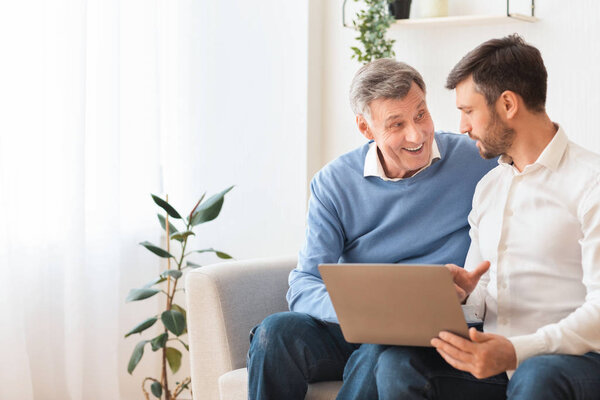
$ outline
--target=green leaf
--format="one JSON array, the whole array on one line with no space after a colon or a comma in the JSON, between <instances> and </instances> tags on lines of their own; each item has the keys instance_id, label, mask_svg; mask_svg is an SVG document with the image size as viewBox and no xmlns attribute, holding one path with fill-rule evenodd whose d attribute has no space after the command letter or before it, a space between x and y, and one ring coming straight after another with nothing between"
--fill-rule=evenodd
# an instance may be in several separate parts
<instances>
[{"instance_id":1,"label":"green leaf","mask_svg":"<svg viewBox=\"0 0 600 400\"><path fill-rule=\"evenodd\" d=\"M157 214L161 227L166 231L166 219L163 215L159 214ZM169 234L172 234L178 232L174 225L172 225L169 221Z\"/></svg>"},{"instance_id":2,"label":"green leaf","mask_svg":"<svg viewBox=\"0 0 600 400\"><path fill-rule=\"evenodd\" d=\"M197 202L193 209L191 210L190 215L188 218L188 221L191 220L192 215L194 214L197 208L204 199L206 195L206 191L205 193L203 193L199 200Z\"/></svg>"},{"instance_id":3,"label":"green leaf","mask_svg":"<svg viewBox=\"0 0 600 400\"><path fill-rule=\"evenodd\" d=\"M180 306L176 304L172 304L171 307L174 310L178 311L183 315L186 322L186 327L182 334L186 334L187 332L187 313L185 309ZM189 349L188 350L189 352Z\"/></svg>"},{"instance_id":4,"label":"green leaf","mask_svg":"<svg viewBox=\"0 0 600 400\"><path fill-rule=\"evenodd\" d=\"M126 302L136 301L145 299L151 297L160 292L160 289L142 288L140 289L131 289L126 299Z\"/></svg>"},{"instance_id":5,"label":"green leaf","mask_svg":"<svg viewBox=\"0 0 600 400\"><path fill-rule=\"evenodd\" d=\"M147 342L146 340L143 340L136 345L131 356L128 366L128 373L131 374L141 359L143 355L144 351L144 347Z\"/></svg>"},{"instance_id":6,"label":"green leaf","mask_svg":"<svg viewBox=\"0 0 600 400\"><path fill-rule=\"evenodd\" d=\"M177 219L181 219L182 218L178 212L168 203L164 200L157 196L153 194L151 195L155 203L166 211L169 215L170 216Z\"/></svg>"},{"instance_id":7,"label":"green leaf","mask_svg":"<svg viewBox=\"0 0 600 400\"><path fill-rule=\"evenodd\" d=\"M179 336L185 331L186 327L186 323L184 315L180 312L176 310L169 310L161 313L161 319L165 327L170 331L177 336Z\"/></svg>"},{"instance_id":8,"label":"green leaf","mask_svg":"<svg viewBox=\"0 0 600 400\"><path fill-rule=\"evenodd\" d=\"M186 266L192 268L198 268L202 267L202 265L189 261L187 261Z\"/></svg>"},{"instance_id":9,"label":"green leaf","mask_svg":"<svg viewBox=\"0 0 600 400\"><path fill-rule=\"evenodd\" d=\"M147 249L160 257L165 258L175 258L175 257L165 250L159 247L154 245L151 243L147 241L139 243L139 244L147 248Z\"/></svg>"},{"instance_id":10,"label":"green leaf","mask_svg":"<svg viewBox=\"0 0 600 400\"><path fill-rule=\"evenodd\" d=\"M176 304L172 304L171 307L172 309L177 311L181 313L184 317L185 320L187 320L187 314L185 309L180 306Z\"/></svg>"},{"instance_id":11,"label":"green leaf","mask_svg":"<svg viewBox=\"0 0 600 400\"><path fill-rule=\"evenodd\" d=\"M196 250L191 252L199 253L212 252L216 254L219 258L226 259L230 259L232 258L229 254L216 250L212 248L207 248L209 249Z\"/></svg>"},{"instance_id":12,"label":"green leaf","mask_svg":"<svg viewBox=\"0 0 600 400\"><path fill-rule=\"evenodd\" d=\"M161 385L160 382L156 381L151 384L151 391L154 396L160 399L162 395L162 390L163 390Z\"/></svg>"},{"instance_id":13,"label":"green leaf","mask_svg":"<svg viewBox=\"0 0 600 400\"><path fill-rule=\"evenodd\" d=\"M162 283L162 282L166 281L166 278L160 276L147 283L142 287L144 288L148 288L156 284Z\"/></svg>"},{"instance_id":14,"label":"green leaf","mask_svg":"<svg viewBox=\"0 0 600 400\"><path fill-rule=\"evenodd\" d=\"M181 344L185 347L188 352L189 352L189 345L184 342L180 339L178 339Z\"/></svg>"},{"instance_id":15,"label":"green leaf","mask_svg":"<svg viewBox=\"0 0 600 400\"><path fill-rule=\"evenodd\" d=\"M164 278L168 277L166 276L171 276L172 278L177 279L181 277L183 273L181 271L172 269L174 270L167 270L165 271L160 275Z\"/></svg>"},{"instance_id":16,"label":"green leaf","mask_svg":"<svg viewBox=\"0 0 600 400\"><path fill-rule=\"evenodd\" d=\"M176 240L180 242L182 242L188 237L191 235L191 236L195 236L195 234L193 231L189 230L182 232L177 232L173 234L170 235L170 239L172 240Z\"/></svg>"},{"instance_id":17,"label":"green leaf","mask_svg":"<svg viewBox=\"0 0 600 400\"><path fill-rule=\"evenodd\" d=\"M167 341L168 337L168 333L164 332L151 340L152 351L156 351L164 347Z\"/></svg>"},{"instance_id":18,"label":"green leaf","mask_svg":"<svg viewBox=\"0 0 600 400\"><path fill-rule=\"evenodd\" d=\"M140 333L145 330L152 326L156 323L157 319L157 317L151 317L153 318L149 318L136 326L129 332L124 336L127 337L131 335L136 333Z\"/></svg>"},{"instance_id":19,"label":"green leaf","mask_svg":"<svg viewBox=\"0 0 600 400\"><path fill-rule=\"evenodd\" d=\"M182 353L178 350L174 348L170 347L169 346L166 350L166 356L169 366L174 374L175 373L180 369L181 363Z\"/></svg>"},{"instance_id":20,"label":"green leaf","mask_svg":"<svg viewBox=\"0 0 600 400\"><path fill-rule=\"evenodd\" d=\"M218 257L222 259L232 259L232 258L229 254L219 251L217 251L215 252Z\"/></svg>"},{"instance_id":21,"label":"green leaf","mask_svg":"<svg viewBox=\"0 0 600 400\"><path fill-rule=\"evenodd\" d=\"M199 224L213 220L218 216L222 207L224 200L224 196L234 187L232 186L212 196L207 200L199 206L192 216L191 221L192 226L195 226Z\"/></svg>"}]
</instances>

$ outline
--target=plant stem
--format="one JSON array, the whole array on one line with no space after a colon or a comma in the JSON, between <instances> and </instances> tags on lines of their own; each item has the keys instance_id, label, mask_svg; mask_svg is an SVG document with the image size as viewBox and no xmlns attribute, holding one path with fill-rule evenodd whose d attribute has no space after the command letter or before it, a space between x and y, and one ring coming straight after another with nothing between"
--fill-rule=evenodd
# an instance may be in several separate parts
<instances>
[{"instance_id":1,"label":"plant stem","mask_svg":"<svg viewBox=\"0 0 600 400\"><path fill-rule=\"evenodd\" d=\"M163 386L165 390L165 400L172 400L171 395L168 389L168 385L166 365L166 345L162 350L162 380L165 384ZM173 279L173 285L171 289L170 282L170 276L168 276L168 286L167 305L166 310L171 310L175 294L178 281L178 278ZM178 270L182 270L181 269L182 264L185 257L185 249L187 245L187 241L188 237L186 237L182 244L182 250L180 259L177 264ZM191 222L189 220L187 225L186 230L189 230ZM167 243L167 251L169 251L169 246ZM165 327L165 333L169 334L168 333ZM173 400L176 396L176 393L173 398ZM169 243L170 239L166 242ZM170 263L169 268L170 270Z\"/></svg>"},{"instance_id":2,"label":"plant stem","mask_svg":"<svg viewBox=\"0 0 600 400\"><path fill-rule=\"evenodd\" d=\"M165 394L165 400L170 400L170 395L168 387L168 380L166 366L166 345L162 349L162 378L163 386ZM169 216L167 212L166 218L166 222L165 226L166 230L166 243L167 251L170 252L170 237L169 220ZM166 307L167 311L170 310L171 299L170 293L170 289L171 277L167 274L167 300ZM167 260L167 270L170 270L171 264L170 265L171 259L170 256ZM165 326L165 332L168 336L167 330ZM166 198L168 204L168 195L167 193Z\"/></svg>"},{"instance_id":3,"label":"plant stem","mask_svg":"<svg viewBox=\"0 0 600 400\"><path fill-rule=\"evenodd\" d=\"M165 396L165 400L171 400L170 397L170 393L168 389L168 382L166 366L166 347L162 347L162 377L161 381L164 389ZM167 332L166 328L164 332Z\"/></svg>"},{"instance_id":4,"label":"plant stem","mask_svg":"<svg viewBox=\"0 0 600 400\"><path fill-rule=\"evenodd\" d=\"M187 384L188 386L191 382L191 378L190 377L186 377L176 388L174 391L174 394L173 399L175 399L186 387ZM191 393L191 388L190 391Z\"/></svg>"},{"instance_id":5,"label":"plant stem","mask_svg":"<svg viewBox=\"0 0 600 400\"><path fill-rule=\"evenodd\" d=\"M184 241L182 243L182 249L180 258L177 264L178 271L182 269L183 262L186 256L185 251L187 244L188 238L190 237L185 237ZM172 292L170 292L170 294L167 306L167 310L170 310L174 299L175 294L177 290L177 286L179 278L175 279L174 278L174 283L172 288ZM191 225L191 221L188 221L188 223L185 230L189 230Z\"/></svg>"}]
</instances>

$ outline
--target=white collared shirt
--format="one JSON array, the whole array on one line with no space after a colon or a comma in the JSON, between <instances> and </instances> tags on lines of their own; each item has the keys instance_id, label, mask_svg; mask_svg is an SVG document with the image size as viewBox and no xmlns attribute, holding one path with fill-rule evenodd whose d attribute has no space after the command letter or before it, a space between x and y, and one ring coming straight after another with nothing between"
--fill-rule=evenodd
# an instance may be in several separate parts
<instances>
[{"instance_id":1,"label":"white collared shirt","mask_svg":"<svg viewBox=\"0 0 600 400\"><path fill-rule=\"evenodd\" d=\"M408 178L391 178L387 177L384 170L378 155L376 143L373 140L369 145L369 149L365 157L364 170L364 177L375 176L387 181L398 181ZM427 165L420 169L414 174L411 177L416 175L431 165L434 160L441 158L437 144L434 137L432 144L431 152L429 161Z\"/></svg>"},{"instance_id":2,"label":"white collared shirt","mask_svg":"<svg viewBox=\"0 0 600 400\"><path fill-rule=\"evenodd\" d=\"M544 353L580 354L600 350L600 156L569 141L561 127L536 161L520 172L505 158L478 183L473 200L473 208L469 216L472 243L465 264L466 270L473 270L483 259L491 262L490 270L483 276L476 289L468 298L467 304L475 306L480 316L484 316L484 330L508 337L516 351L518 365L527 358Z\"/></svg>"}]
</instances>

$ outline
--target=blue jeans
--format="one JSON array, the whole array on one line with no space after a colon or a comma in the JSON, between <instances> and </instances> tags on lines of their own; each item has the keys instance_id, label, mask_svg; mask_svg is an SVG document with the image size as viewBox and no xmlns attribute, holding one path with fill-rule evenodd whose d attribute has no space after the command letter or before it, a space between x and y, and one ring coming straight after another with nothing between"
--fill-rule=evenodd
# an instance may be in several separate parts
<instances>
[{"instance_id":1,"label":"blue jeans","mask_svg":"<svg viewBox=\"0 0 600 400\"><path fill-rule=\"evenodd\" d=\"M505 373L481 380L474 377L469 373L457 370L445 362L433 348L405 347L393 346L381 353L375 365L375 375L378 398L383 400L394 399L446 399L450 400L471 399L550 400L558 399L571 400L600 399L600 353L590 353L580 356L554 354L532 357L521 364L509 381Z\"/></svg>"},{"instance_id":2,"label":"blue jeans","mask_svg":"<svg viewBox=\"0 0 600 400\"><path fill-rule=\"evenodd\" d=\"M583 356L551 355L538 356L525 361L516 371L509 383L505 373L482 380L474 378L471 374L454 369L443 360L433 348L373 345L369 344L357 345L346 342L338 325L321 321L303 313L285 312L269 316L253 330L248 358L248 387L249 399L303 400L306 394L308 383L343 379L344 383L338 395L337 400L366 399L454 399L521 399L600 399L600 355L591 352Z\"/></svg>"},{"instance_id":3,"label":"blue jeans","mask_svg":"<svg viewBox=\"0 0 600 400\"><path fill-rule=\"evenodd\" d=\"M377 359L379 349L373 346L352 344L345 341L338 324L324 322L302 313L284 312L271 315L253 330L248 358L248 399L304 400L309 382L345 380L337 399L365 398L370 400L376 396L375 380L371 366L370 360Z\"/></svg>"}]
</instances>

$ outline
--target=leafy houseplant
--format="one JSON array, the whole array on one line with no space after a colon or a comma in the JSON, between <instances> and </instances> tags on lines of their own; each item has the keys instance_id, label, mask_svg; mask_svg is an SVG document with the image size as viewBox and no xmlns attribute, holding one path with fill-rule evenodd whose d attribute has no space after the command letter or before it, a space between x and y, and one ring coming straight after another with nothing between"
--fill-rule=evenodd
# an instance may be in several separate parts
<instances>
[{"instance_id":1,"label":"leafy houseplant","mask_svg":"<svg viewBox=\"0 0 600 400\"><path fill-rule=\"evenodd\" d=\"M353 26L359 32L359 36L355 38L364 46L363 50L355 46L351 47L354 53L351 58L355 58L360 62L366 64L376 59L393 57L395 54L391 47L396 40L384 38L387 30L395 20L394 16L389 13L388 8L389 0L359 0L364 2L368 6L366 10L360 10L353 21Z\"/></svg>"},{"instance_id":2,"label":"leafy houseplant","mask_svg":"<svg viewBox=\"0 0 600 400\"><path fill-rule=\"evenodd\" d=\"M124 336L127 337L137 333L141 333L152 326L160 319L164 328L161 334L151 339L138 342L134 349L128 364L128 372L131 374L142 358L146 344L150 344L152 351L161 350L162 364L160 380L147 376L142 382L142 390L147 400L149 400L149 394L146 388L146 384L151 381L150 390L155 397L160 399L164 395L164 400L175 400L184 390L189 389L191 379L188 377L177 383L172 392L169 388L167 369L167 362L173 374L177 372L181 365L182 353L168 343L177 342L189 351L189 346L181 338L187 331L186 309L174 303L175 293L184 289L177 289L178 283L183 276L184 271L189 268L197 268L201 266L185 259L192 253L214 253L218 258L227 259L233 258L226 253L210 248L185 252L190 237L195 235L193 230L197 225L213 220L218 217L224 202L224 196L234 187L229 187L204 201L204 194L189 214L185 220L168 202L168 198L164 200L152 194L153 201L166 212L165 216L158 214L158 219L161 226L167 233L166 250L147 241L140 244L159 257L167 259L167 269L140 288L132 289L126 298L126 302L143 300L160 293L166 296L165 310L159 315L155 315L141 322ZM180 231L169 221L169 217L183 222L186 228ZM180 252L176 256L171 252L170 245L171 241L179 243ZM175 264L174 268L170 268L172 259Z\"/></svg>"}]
</instances>

